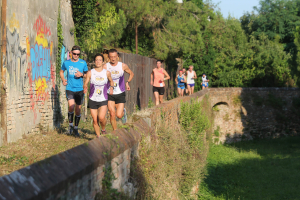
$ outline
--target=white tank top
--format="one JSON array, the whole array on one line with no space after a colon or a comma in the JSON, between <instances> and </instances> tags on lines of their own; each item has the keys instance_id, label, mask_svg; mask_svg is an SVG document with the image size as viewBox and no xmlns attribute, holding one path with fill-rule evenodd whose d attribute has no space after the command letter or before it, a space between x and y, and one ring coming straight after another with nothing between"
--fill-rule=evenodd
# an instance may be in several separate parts
<instances>
[{"instance_id":1,"label":"white tank top","mask_svg":"<svg viewBox=\"0 0 300 200\"><path fill-rule=\"evenodd\" d=\"M107 76L107 71L108 70L104 69L100 72L98 72L94 69L92 69L91 72L90 91L90 93L89 98L94 101L100 102L108 100L108 96L107 92L110 86Z\"/></svg>"},{"instance_id":2,"label":"white tank top","mask_svg":"<svg viewBox=\"0 0 300 200\"><path fill-rule=\"evenodd\" d=\"M107 70L112 73L111 74L112 80L113 78L114 86L113 95L117 94L121 94L121 93L125 92L125 87L124 74L124 70L122 68L122 62L117 62L119 63L115 66L111 66L111 64L109 63L105 64L107 65ZM109 91L108 92L109 94Z\"/></svg>"},{"instance_id":3,"label":"white tank top","mask_svg":"<svg viewBox=\"0 0 300 200\"><path fill-rule=\"evenodd\" d=\"M194 78L193 80L194 74L196 72L192 71L193 72L187 71L187 84L194 84L195 83Z\"/></svg>"}]
</instances>

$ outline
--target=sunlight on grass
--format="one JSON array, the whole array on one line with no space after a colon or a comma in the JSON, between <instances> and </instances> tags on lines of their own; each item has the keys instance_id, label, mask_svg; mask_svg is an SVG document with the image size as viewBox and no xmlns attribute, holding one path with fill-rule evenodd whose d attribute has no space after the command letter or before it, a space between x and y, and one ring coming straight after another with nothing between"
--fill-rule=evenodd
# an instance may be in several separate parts
<instances>
[{"instance_id":1,"label":"sunlight on grass","mask_svg":"<svg viewBox=\"0 0 300 200\"><path fill-rule=\"evenodd\" d=\"M211 145L210 151L207 162L205 177L202 181L199 193L199 199L246 199L256 200L263 199L298 199L300 195L300 188L299 184L300 176L300 137L294 137L292 138L284 138L278 139L237 143L232 145Z\"/></svg>"}]
</instances>

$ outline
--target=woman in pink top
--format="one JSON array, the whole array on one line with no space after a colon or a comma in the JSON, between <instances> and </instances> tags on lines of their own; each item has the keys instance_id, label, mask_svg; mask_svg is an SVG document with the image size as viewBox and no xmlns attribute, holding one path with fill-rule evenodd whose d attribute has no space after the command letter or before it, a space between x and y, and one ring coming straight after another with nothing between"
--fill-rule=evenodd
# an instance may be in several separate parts
<instances>
[{"instance_id":1,"label":"woman in pink top","mask_svg":"<svg viewBox=\"0 0 300 200\"><path fill-rule=\"evenodd\" d=\"M153 90L155 98L155 101L156 105L159 105L159 103L163 103L163 97L165 90L165 85L164 81L170 79L170 77L166 71L161 67L162 63L162 61L161 60L157 60L156 65L157 63L157 67L153 69L152 73L151 74L151 85L153 85Z\"/></svg>"}]
</instances>

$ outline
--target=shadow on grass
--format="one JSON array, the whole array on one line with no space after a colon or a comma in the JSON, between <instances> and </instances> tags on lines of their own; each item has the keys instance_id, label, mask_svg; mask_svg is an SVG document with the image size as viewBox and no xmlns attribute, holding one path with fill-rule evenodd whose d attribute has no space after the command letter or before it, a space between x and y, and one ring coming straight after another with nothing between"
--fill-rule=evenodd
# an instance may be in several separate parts
<instances>
[{"instance_id":1,"label":"shadow on grass","mask_svg":"<svg viewBox=\"0 0 300 200\"><path fill-rule=\"evenodd\" d=\"M199 193L200 199L251 199L255 200L276 199L280 200L285 199L300 199L300 137L291 137L272 140L265 140L248 142L244 142L223 146L218 146L212 145L208 160L206 176L202 182L201 189Z\"/></svg>"}]
</instances>

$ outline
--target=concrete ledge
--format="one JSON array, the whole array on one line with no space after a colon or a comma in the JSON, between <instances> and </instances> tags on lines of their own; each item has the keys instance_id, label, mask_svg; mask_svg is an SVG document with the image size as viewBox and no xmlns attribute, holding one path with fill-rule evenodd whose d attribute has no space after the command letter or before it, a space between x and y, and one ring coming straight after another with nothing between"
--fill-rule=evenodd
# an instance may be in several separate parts
<instances>
[{"instance_id":1,"label":"concrete ledge","mask_svg":"<svg viewBox=\"0 0 300 200\"><path fill-rule=\"evenodd\" d=\"M132 147L141 140L142 135L150 135L151 130L145 121L142 119L128 126L128 130L122 129L114 131L111 136L106 136L99 139L95 139L89 142L36 163L7 175L0 178L1 185L0 192L0 199L47 199L51 193L54 194L58 193L64 188L66 188L73 183L87 174L91 173L98 166L104 165L106 163Z\"/></svg>"}]
</instances>

